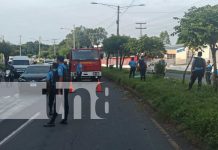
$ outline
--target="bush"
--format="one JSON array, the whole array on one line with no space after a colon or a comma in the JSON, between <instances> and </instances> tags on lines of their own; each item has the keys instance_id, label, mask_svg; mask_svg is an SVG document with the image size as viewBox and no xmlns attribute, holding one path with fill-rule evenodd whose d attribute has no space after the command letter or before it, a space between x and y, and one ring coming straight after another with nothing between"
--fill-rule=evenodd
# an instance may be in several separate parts
<instances>
[{"instance_id":1,"label":"bush","mask_svg":"<svg viewBox=\"0 0 218 150\"><path fill-rule=\"evenodd\" d=\"M197 137L201 142L206 144L212 149L218 149L218 103L217 99L218 95L210 86L203 86L200 92L196 90L188 91L184 90L189 86L186 84L182 84L181 81L173 79L167 79L159 78L147 77L146 82L141 82L140 79L128 79L128 71L124 70L122 71L115 69L103 69L103 75L115 81L119 81L120 84L133 89L137 91L140 96L145 100L149 100L152 106L158 110L160 116L164 117L174 121L184 128L184 133L192 133L191 137Z\"/></svg>"},{"instance_id":2,"label":"bush","mask_svg":"<svg viewBox=\"0 0 218 150\"><path fill-rule=\"evenodd\" d=\"M157 62L159 63L155 63L154 69L156 74L159 75L165 75L165 66L166 66L164 61L164 63L161 61Z\"/></svg>"}]
</instances>

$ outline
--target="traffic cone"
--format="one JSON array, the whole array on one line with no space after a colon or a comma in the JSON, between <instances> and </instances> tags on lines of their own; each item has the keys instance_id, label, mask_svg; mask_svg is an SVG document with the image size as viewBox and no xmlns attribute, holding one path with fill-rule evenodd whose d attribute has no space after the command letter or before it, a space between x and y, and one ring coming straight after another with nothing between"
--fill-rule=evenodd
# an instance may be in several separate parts
<instances>
[{"instance_id":1,"label":"traffic cone","mask_svg":"<svg viewBox=\"0 0 218 150\"><path fill-rule=\"evenodd\" d=\"M102 89L101 82L98 80L96 88L96 92L102 92Z\"/></svg>"},{"instance_id":2,"label":"traffic cone","mask_svg":"<svg viewBox=\"0 0 218 150\"><path fill-rule=\"evenodd\" d=\"M70 82L69 89L69 93L74 93L75 91L71 80Z\"/></svg>"}]
</instances>

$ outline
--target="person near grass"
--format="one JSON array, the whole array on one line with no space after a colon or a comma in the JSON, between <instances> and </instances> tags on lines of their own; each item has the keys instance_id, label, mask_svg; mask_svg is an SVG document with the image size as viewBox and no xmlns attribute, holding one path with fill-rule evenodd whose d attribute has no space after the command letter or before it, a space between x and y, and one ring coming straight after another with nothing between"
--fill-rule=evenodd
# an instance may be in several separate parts
<instances>
[{"instance_id":1,"label":"person near grass","mask_svg":"<svg viewBox=\"0 0 218 150\"><path fill-rule=\"evenodd\" d=\"M138 61L140 72L140 76L141 80L144 80L145 82L146 74L147 66L147 62L145 61L145 57L143 56L140 57L142 58Z\"/></svg>"},{"instance_id":2,"label":"person near grass","mask_svg":"<svg viewBox=\"0 0 218 150\"><path fill-rule=\"evenodd\" d=\"M202 84L202 78L203 78L205 73L206 65L205 59L201 58L202 56L202 52L198 52L198 57L195 57L195 59L193 61L191 69L191 76L189 84L189 88L187 89L191 90L194 83L197 78L198 78L198 88L199 90Z\"/></svg>"},{"instance_id":3,"label":"person near grass","mask_svg":"<svg viewBox=\"0 0 218 150\"><path fill-rule=\"evenodd\" d=\"M206 77L206 81L208 85L211 85L211 76L212 72L211 74L212 70L212 65L210 64L210 60L208 60L207 63L205 75Z\"/></svg>"},{"instance_id":4,"label":"person near grass","mask_svg":"<svg viewBox=\"0 0 218 150\"><path fill-rule=\"evenodd\" d=\"M132 75L133 79L135 77L135 73L137 65L138 64L134 61L134 57L132 57L130 63L129 61L130 70L129 77L130 79Z\"/></svg>"},{"instance_id":5,"label":"person near grass","mask_svg":"<svg viewBox=\"0 0 218 150\"><path fill-rule=\"evenodd\" d=\"M76 68L77 80L80 81L81 81L82 73L83 69L83 65L79 62L81 61L79 59L77 62Z\"/></svg>"}]
</instances>

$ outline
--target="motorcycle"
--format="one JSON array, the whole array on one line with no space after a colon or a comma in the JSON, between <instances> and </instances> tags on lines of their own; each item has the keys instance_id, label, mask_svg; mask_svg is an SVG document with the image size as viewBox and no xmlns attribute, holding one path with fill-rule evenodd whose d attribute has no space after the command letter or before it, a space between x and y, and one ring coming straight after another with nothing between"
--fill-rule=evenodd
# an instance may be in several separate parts
<instances>
[{"instance_id":1,"label":"motorcycle","mask_svg":"<svg viewBox=\"0 0 218 150\"><path fill-rule=\"evenodd\" d=\"M5 77L5 82L13 82L14 80L14 75L12 71L8 69L5 71L5 75L4 79Z\"/></svg>"}]
</instances>

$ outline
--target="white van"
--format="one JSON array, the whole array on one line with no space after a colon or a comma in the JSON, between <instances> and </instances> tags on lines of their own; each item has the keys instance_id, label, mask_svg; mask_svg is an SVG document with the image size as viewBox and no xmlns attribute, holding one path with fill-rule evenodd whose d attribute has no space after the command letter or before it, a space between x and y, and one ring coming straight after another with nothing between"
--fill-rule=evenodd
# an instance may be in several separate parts
<instances>
[{"instance_id":1,"label":"white van","mask_svg":"<svg viewBox=\"0 0 218 150\"><path fill-rule=\"evenodd\" d=\"M20 76L24 71L25 73L26 68L30 65L30 58L29 60L28 56L14 56L12 63L12 64L15 69L17 77L18 76Z\"/></svg>"}]
</instances>

